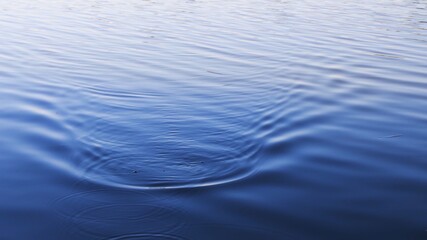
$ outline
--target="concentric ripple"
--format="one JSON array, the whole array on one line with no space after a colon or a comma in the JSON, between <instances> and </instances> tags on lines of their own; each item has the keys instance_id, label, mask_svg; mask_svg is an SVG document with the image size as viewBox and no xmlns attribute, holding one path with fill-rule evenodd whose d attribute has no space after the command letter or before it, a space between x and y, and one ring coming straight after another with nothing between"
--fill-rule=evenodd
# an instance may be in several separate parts
<instances>
[{"instance_id":1,"label":"concentric ripple","mask_svg":"<svg viewBox=\"0 0 427 240\"><path fill-rule=\"evenodd\" d=\"M191 188L221 184L241 179L256 171L256 163L263 147L262 132L267 130L263 119L282 109L280 105L286 98L286 88L278 87L274 84L255 85L263 82L256 76L246 76L246 80L241 82L225 77L214 76L205 80L206 84L200 84L199 80L193 82L165 81L163 88L149 89L144 85L137 85L132 88L119 85L116 81L102 87L82 86L82 94L86 96L91 107L85 106L86 110L85 114L76 117L75 122L82 122L75 127L81 145L77 146L76 163L76 171L86 179L100 184L135 189L170 188ZM260 116L255 118L253 112L258 112Z\"/></svg>"},{"instance_id":2,"label":"concentric ripple","mask_svg":"<svg viewBox=\"0 0 427 240\"><path fill-rule=\"evenodd\" d=\"M65 196L54 201L51 206L63 217L70 220L72 223L71 228L93 239L106 239L114 236L123 238L131 233L144 233L143 235L138 234L138 237L145 236L141 239L164 239L162 238L146 238L149 237L158 237L156 233L161 233L166 237L175 233L186 224L184 219L182 218L183 212L173 206L167 206L168 197L160 197L139 191L127 190L104 190L100 190L81 192ZM116 228L119 224L121 228Z\"/></svg>"},{"instance_id":3,"label":"concentric ripple","mask_svg":"<svg viewBox=\"0 0 427 240\"><path fill-rule=\"evenodd\" d=\"M232 0L54 0L0 0L0 171L0 240L247 240L294 240L427 239L427 157L427 0Z\"/></svg>"},{"instance_id":4,"label":"concentric ripple","mask_svg":"<svg viewBox=\"0 0 427 240\"><path fill-rule=\"evenodd\" d=\"M150 114L130 112L126 110L119 110L117 116L97 119L86 124L85 129L85 135L81 137L81 150L77 157L81 160L79 168L84 170L84 178L104 184L129 188L175 188L208 186L236 180L248 175L253 171L261 145L256 143L244 126L240 127L235 123L246 119L237 116L199 117L197 109L190 113L182 113L166 116L164 112L170 112L170 108L155 114L151 110Z\"/></svg>"}]
</instances>

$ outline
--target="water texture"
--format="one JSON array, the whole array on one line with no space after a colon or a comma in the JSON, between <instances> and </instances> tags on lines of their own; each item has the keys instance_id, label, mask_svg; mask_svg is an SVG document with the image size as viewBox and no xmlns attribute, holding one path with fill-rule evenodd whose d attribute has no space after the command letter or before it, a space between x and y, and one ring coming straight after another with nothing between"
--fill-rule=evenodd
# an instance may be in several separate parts
<instances>
[{"instance_id":1,"label":"water texture","mask_svg":"<svg viewBox=\"0 0 427 240\"><path fill-rule=\"evenodd\" d=\"M323 0L241 0L231 1L209 0L131 0L127 1L107 0L66 1L60 0L11 1L0 0L0 171L0 240L28 239L194 240L243 239L247 240L326 239L427 239L427 2L422 0L341 1Z\"/></svg>"}]
</instances>

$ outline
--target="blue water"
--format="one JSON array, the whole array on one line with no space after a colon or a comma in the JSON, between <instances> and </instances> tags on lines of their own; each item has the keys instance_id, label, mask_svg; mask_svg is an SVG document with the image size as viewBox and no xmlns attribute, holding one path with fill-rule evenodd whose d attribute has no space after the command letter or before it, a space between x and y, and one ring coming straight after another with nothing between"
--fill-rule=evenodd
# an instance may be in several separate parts
<instances>
[{"instance_id":1,"label":"blue water","mask_svg":"<svg viewBox=\"0 0 427 240\"><path fill-rule=\"evenodd\" d=\"M403 240L427 239L427 2L422 0L341 1L327 0L158 0L75 0L0 1L0 240L114 240L266 240L372 239Z\"/></svg>"}]
</instances>

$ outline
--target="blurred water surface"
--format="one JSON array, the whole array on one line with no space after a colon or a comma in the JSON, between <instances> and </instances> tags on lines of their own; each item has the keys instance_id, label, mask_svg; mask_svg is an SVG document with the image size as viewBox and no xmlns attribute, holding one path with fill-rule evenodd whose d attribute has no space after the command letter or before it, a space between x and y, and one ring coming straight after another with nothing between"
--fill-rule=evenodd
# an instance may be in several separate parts
<instances>
[{"instance_id":1,"label":"blurred water surface","mask_svg":"<svg viewBox=\"0 0 427 240\"><path fill-rule=\"evenodd\" d=\"M209 0L123 0L60 0L10 1L0 0L0 171L0 240L30 239L113 239L198 240L239 239L252 240L275 239L427 239L427 2L422 0L341 1L325 0L241 0L231 1Z\"/></svg>"}]
</instances>

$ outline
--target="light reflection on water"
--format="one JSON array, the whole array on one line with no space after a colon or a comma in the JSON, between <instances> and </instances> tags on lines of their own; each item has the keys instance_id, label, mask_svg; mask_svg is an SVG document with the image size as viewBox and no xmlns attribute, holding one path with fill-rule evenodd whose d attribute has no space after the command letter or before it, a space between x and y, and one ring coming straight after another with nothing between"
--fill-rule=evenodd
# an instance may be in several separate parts
<instances>
[{"instance_id":1,"label":"light reflection on water","mask_svg":"<svg viewBox=\"0 0 427 240\"><path fill-rule=\"evenodd\" d=\"M427 2L411 0L353 1L338 2L329 0L281 1L266 0L232 1L207 0L181 1L49 1L45 0L8 2L0 0L0 97L2 109L0 113L0 168L2 172L0 210L1 239L134 239L425 239L427 226L426 188L427 84Z\"/></svg>"}]
</instances>

